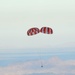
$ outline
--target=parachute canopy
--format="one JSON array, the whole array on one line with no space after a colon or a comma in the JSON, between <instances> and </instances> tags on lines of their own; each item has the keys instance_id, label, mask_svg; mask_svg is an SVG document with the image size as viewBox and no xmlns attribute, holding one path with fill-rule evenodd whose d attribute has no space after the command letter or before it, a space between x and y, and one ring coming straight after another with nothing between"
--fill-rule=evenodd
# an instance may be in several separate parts
<instances>
[{"instance_id":1,"label":"parachute canopy","mask_svg":"<svg viewBox=\"0 0 75 75\"><path fill-rule=\"evenodd\" d=\"M52 28L48 27L43 27L40 29L36 27L32 28L31 28L27 31L27 35L30 36L40 33L49 34L53 34L53 32Z\"/></svg>"},{"instance_id":2,"label":"parachute canopy","mask_svg":"<svg viewBox=\"0 0 75 75\"><path fill-rule=\"evenodd\" d=\"M49 34L53 34L53 30L51 28L47 27L42 27L40 30L41 33Z\"/></svg>"},{"instance_id":3,"label":"parachute canopy","mask_svg":"<svg viewBox=\"0 0 75 75\"><path fill-rule=\"evenodd\" d=\"M39 29L35 27L34 28L30 28L27 32L27 35L30 36L34 35L39 33Z\"/></svg>"}]
</instances>

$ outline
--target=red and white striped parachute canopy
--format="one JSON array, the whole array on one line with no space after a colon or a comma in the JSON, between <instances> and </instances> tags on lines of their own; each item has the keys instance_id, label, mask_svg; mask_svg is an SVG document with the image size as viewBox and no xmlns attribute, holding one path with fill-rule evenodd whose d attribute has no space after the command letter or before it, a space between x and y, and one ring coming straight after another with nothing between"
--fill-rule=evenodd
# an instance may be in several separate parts
<instances>
[{"instance_id":1,"label":"red and white striped parachute canopy","mask_svg":"<svg viewBox=\"0 0 75 75\"><path fill-rule=\"evenodd\" d=\"M42 27L40 30L41 33L48 34L53 34L53 32L52 28L48 27Z\"/></svg>"},{"instance_id":2,"label":"red and white striped parachute canopy","mask_svg":"<svg viewBox=\"0 0 75 75\"><path fill-rule=\"evenodd\" d=\"M52 28L48 27L43 27L40 29L36 27L32 28L31 28L27 31L27 35L30 36L37 34L40 32L46 34L53 34L53 32Z\"/></svg>"},{"instance_id":3,"label":"red and white striped parachute canopy","mask_svg":"<svg viewBox=\"0 0 75 75\"><path fill-rule=\"evenodd\" d=\"M35 27L34 28L30 28L27 32L27 35L30 36L34 35L39 33L39 29Z\"/></svg>"}]
</instances>

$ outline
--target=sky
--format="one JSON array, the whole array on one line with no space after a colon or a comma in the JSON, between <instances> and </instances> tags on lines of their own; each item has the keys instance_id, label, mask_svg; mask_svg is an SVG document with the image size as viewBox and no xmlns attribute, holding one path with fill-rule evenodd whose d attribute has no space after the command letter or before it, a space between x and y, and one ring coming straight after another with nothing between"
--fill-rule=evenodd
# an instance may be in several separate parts
<instances>
[{"instance_id":1,"label":"sky","mask_svg":"<svg viewBox=\"0 0 75 75\"><path fill-rule=\"evenodd\" d=\"M74 73L75 68L73 63L75 63L75 0L0 0L0 74L3 75L41 75L47 74L46 75L50 74L57 75L75 75L75 71ZM27 36L27 30L33 27L38 27L39 29L44 26L51 27L53 30L53 34L51 35L39 33L39 34L32 36ZM45 63L46 67L43 70L38 67L37 66L41 60ZM55 61L57 63L51 63L51 60ZM22 64L25 64L25 68L23 68L24 65ZM34 63L36 67L35 68L33 64ZM28 69L26 66L28 63ZM69 69L67 70L65 69L69 67ZM67 63L69 64L67 66L66 62ZM69 61L71 62L68 63L68 60ZM26 72L23 71L26 70ZM51 64L53 65L52 67ZM50 66L48 67L49 64ZM60 67L62 66L63 68ZM60 69L61 71L58 70ZM7 74L6 72L7 69ZM58 65L59 63L59 67ZM16 68L15 66L16 64ZM15 71L16 69L16 73ZM46 63L47 62L49 63ZM18 69L19 68L21 69ZM36 71L35 69L36 68ZM31 73L28 73L29 72Z\"/></svg>"}]
</instances>

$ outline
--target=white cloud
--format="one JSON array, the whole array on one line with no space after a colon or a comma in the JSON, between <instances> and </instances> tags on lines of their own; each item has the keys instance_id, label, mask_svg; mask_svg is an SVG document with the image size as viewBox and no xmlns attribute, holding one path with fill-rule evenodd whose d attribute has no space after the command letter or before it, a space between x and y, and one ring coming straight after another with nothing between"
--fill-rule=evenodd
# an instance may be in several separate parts
<instances>
[{"instance_id":1,"label":"white cloud","mask_svg":"<svg viewBox=\"0 0 75 75\"><path fill-rule=\"evenodd\" d=\"M14 64L4 67L0 67L0 75L32 75L36 74L41 75L39 74L43 75L41 74L46 74L61 75L70 75L68 74L74 75L75 73L75 60L62 60L57 57L53 57L47 60L44 60L30 61L22 63L18 63ZM39 67L41 66L41 61L43 63L43 67Z\"/></svg>"}]
</instances>

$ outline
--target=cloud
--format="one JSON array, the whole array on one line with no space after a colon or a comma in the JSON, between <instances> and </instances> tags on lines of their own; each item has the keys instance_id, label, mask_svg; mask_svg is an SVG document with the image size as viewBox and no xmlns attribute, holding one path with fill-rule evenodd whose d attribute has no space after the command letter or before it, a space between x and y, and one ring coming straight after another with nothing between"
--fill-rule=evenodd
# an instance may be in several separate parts
<instances>
[{"instance_id":1,"label":"cloud","mask_svg":"<svg viewBox=\"0 0 75 75\"><path fill-rule=\"evenodd\" d=\"M36 60L30 61L19 63L13 64L8 66L2 67L0 67L0 75L75 75L75 60L61 60L61 59L57 57L53 57L47 60ZM41 61L43 65L43 67L41 67L41 66Z\"/></svg>"}]
</instances>

